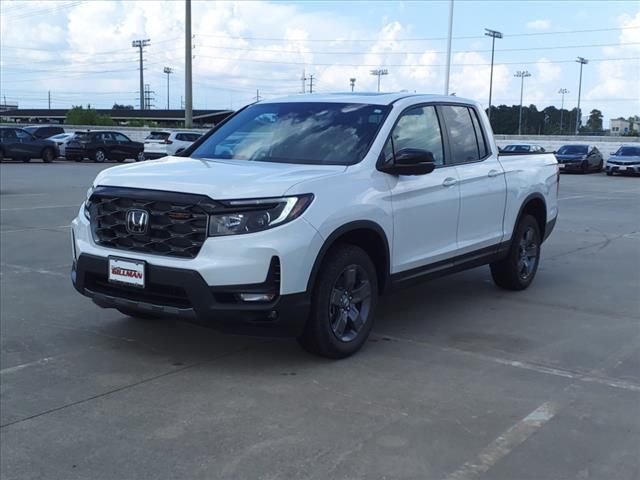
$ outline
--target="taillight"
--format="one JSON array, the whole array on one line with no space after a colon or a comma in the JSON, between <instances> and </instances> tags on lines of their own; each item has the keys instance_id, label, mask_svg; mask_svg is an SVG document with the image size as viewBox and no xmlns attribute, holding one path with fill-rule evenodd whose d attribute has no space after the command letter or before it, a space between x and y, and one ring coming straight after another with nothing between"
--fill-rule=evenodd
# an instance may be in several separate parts
<instances>
[{"instance_id":1,"label":"taillight","mask_svg":"<svg viewBox=\"0 0 640 480\"><path fill-rule=\"evenodd\" d=\"M164 144L172 144L173 142L171 140L167 139L162 142Z\"/></svg>"}]
</instances>

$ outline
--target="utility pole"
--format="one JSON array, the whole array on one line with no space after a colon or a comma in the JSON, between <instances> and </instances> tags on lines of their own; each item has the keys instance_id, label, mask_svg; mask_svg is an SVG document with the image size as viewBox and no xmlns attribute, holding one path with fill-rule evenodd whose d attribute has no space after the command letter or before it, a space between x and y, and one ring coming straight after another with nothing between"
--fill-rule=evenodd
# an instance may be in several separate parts
<instances>
[{"instance_id":1,"label":"utility pole","mask_svg":"<svg viewBox=\"0 0 640 480\"><path fill-rule=\"evenodd\" d=\"M302 83L302 88L301 93L306 93L306 81L307 79L305 70L303 69L302 75L300 79Z\"/></svg>"},{"instance_id":2,"label":"utility pole","mask_svg":"<svg viewBox=\"0 0 640 480\"><path fill-rule=\"evenodd\" d=\"M191 0L185 0L185 98L185 128L192 128L193 105L192 98L192 45L191 22Z\"/></svg>"},{"instance_id":3,"label":"utility pole","mask_svg":"<svg viewBox=\"0 0 640 480\"><path fill-rule=\"evenodd\" d=\"M156 93L155 92L150 90L150 85L145 83L144 88L144 95L145 103L144 101L145 109L147 109L148 110L155 106L152 102L152 95Z\"/></svg>"},{"instance_id":4,"label":"utility pole","mask_svg":"<svg viewBox=\"0 0 640 480\"><path fill-rule=\"evenodd\" d=\"M150 44L150 39L145 39L143 40L134 40L132 43L132 47L139 49L139 53L140 89L140 109L145 110L144 90L143 62L143 49Z\"/></svg>"},{"instance_id":5,"label":"utility pole","mask_svg":"<svg viewBox=\"0 0 640 480\"><path fill-rule=\"evenodd\" d=\"M447 53L446 64L445 79L444 96L449 94L450 69L451 63L452 33L453 25L454 0L449 0L449 17L448 36Z\"/></svg>"},{"instance_id":6,"label":"utility pole","mask_svg":"<svg viewBox=\"0 0 640 480\"><path fill-rule=\"evenodd\" d=\"M532 76L528 71L518 71L514 74L514 78L515 77L521 78L521 86L520 105L519 114L518 131L518 135L521 135L522 117L523 92L524 78Z\"/></svg>"},{"instance_id":7,"label":"utility pole","mask_svg":"<svg viewBox=\"0 0 640 480\"><path fill-rule=\"evenodd\" d=\"M492 53L491 58L490 81L489 95L488 112L488 117L490 123L491 117L492 93L492 85L494 62L494 56L495 42L496 38L503 39L503 35L501 32L485 28L486 33L484 34L487 36L492 37Z\"/></svg>"},{"instance_id":8,"label":"utility pole","mask_svg":"<svg viewBox=\"0 0 640 480\"><path fill-rule=\"evenodd\" d=\"M356 78L350 78L351 93L352 92L354 92L355 82L356 82Z\"/></svg>"},{"instance_id":9,"label":"utility pole","mask_svg":"<svg viewBox=\"0 0 640 480\"><path fill-rule=\"evenodd\" d=\"M169 67L164 67L163 72L168 75L167 76L167 110L171 109L170 108L170 86L169 88L170 80L170 74L173 73L173 69Z\"/></svg>"},{"instance_id":10,"label":"utility pole","mask_svg":"<svg viewBox=\"0 0 640 480\"><path fill-rule=\"evenodd\" d=\"M310 82L310 88L309 93L313 93L313 84L314 76L312 73L309 78Z\"/></svg>"},{"instance_id":11,"label":"utility pole","mask_svg":"<svg viewBox=\"0 0 640 480\"><path fill-rule=\"evenodd\" d=\"M48 94L48 109L51 110L51 93L49 89Z\"/></svg>"},{"instance_id":12,"label":"utility pole","mask_svg":"<svg viewBox=\"0 0 640 480\"><path fill-rule=\"evenodd\" d=\"M255 103L258 103L261 99L261 97L259 93L259 89L256 89L256 92Z\"/></svg>"},{"instance_id":13,"label":"utility pole","mask_svg":"<svg viewBox=\"0 0 640 480\"><path fill-rule=\"evenodd\" d=\"M568 94L569 92L566 88L562 88L557 92L562 95L561 105L560 118L560 134L562 134L563 128L563 118L564 102L564 98L565 94Z\"/></svg>"},{"instance_id":14,"label":"utility pole","mask_svg":"<svg viewBox=\"0 0 640 480\"><path fill-rule=\"evenodd\" d=\"M371 76L372 75L377 76L377 91L380 92L380 80L381 76L388 75L388 70L386 69L375 69L370 71Z\"/></svg>"},{"instance_id":15,"label":"utility pole","mask_svg":"<svg viewBox=\"0 0 640 480\"><path fill-rule=\"evenodd\" d=\"M581 121L580 103L581 95L581 89L582 77L583 65L588 64L588 60L582 57L577 57L576 62L580 63L580 68L579 87L577 107L576 118L575 135L579 135L579 129Z\"/></svg>"}]
</instances>

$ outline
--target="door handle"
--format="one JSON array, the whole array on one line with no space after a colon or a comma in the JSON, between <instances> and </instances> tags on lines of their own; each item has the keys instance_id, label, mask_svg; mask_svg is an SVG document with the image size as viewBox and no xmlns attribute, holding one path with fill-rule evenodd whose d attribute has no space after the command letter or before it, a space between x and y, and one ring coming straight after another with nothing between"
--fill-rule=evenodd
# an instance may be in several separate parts
<instances>
[{"instance_id":1,"label":"door handle","mask_svg":"<svg viewBox=\"0 0 640 480\"><path fill-rule=\"evenodd\" d=\"M449 177L443 181L443 186L446 187L450 187L455 185L456 183L457 185L457 181L455 178Z\"/></svg>"},{"instance_id":2,"label":"door handle","mask_svg":"<svg viewBox=\"0 0 640 480\"><path fill-rule=\"evenodd\" d=\"M495 177L501 174L501 173L503 173L498 170L493 169L488 172L488 177Z\"/></svg>"}]
</instances>

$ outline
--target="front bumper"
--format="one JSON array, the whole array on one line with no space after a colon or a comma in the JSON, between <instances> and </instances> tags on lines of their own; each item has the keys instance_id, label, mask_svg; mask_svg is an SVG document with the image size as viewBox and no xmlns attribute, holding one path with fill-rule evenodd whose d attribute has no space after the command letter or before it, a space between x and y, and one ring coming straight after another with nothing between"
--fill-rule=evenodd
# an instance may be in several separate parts
<instances>
[{"instance_id":1,"label":"front bumper","mask_svg":"<svg viewBox=\"0 0 640 480\"><path fill-rule=\"evenodd\" d=\"M582 171L582 166L583 162L581 161L578 161L574 162L568 162L564 163L560 162L558 163L559 165L560 172L567 171Z\"/></svg>"},{"instance_id":2,"label":"front bumper","mask_svg":"<svg viewBox=\"0 0 640 480\"><path fill-rule=\"evenodd\" d=\"M73 284L78 292L90 298L99 306L106 308L116 308L161 316L178 317L231 333L265 336L298 336L302 333L309 313L310 297L306 292L295 294L277 296L273 301L266 303L237 302L235 293L272 289L271 273L263 284L239 286L210 287L197 271L146 264L146 285L144 289L108 283L108 258L82 254L73 262L71 276Z\"/></svg>"},{"instance_id":3,"label":"front bumper","mask_svg":"<svg viewBox=\"0 0 640 480\"><path fill-rule=\"evenodd\" d=\"M616 173L621 173L640 174L640 164L617 164L607 163L605 167L607 172Z\"/></svg>"}]
</instances>

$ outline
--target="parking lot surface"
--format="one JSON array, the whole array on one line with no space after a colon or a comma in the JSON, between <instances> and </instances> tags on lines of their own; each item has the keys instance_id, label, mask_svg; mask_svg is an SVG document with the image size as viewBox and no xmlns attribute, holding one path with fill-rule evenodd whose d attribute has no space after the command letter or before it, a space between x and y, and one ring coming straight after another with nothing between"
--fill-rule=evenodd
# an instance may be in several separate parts
<instances>
[{"instance_id":1,"label":"parking lot surface","mask_svg":"<svg viewBox=\"0 0 640 480\"><path fill-rule=\"evenodd\" d=\"M529 290L515 293L496 289L486 266L391 294L383 299L372 338L360 353L346 360L330 361L305 354L294 341L226 336L196 325L169 320L141 321L99 308L75 292L69 280L71 250L68 227L97 171L112 165L59 163L1 164L0 171L1 320L0 325L0 477L4 479L127 479L131 478L240 479L306 478L471 479L640 479L640 179L591 175L562 175L559 224L544 247L538 277Z\"/></svg>"}]
</instances>

